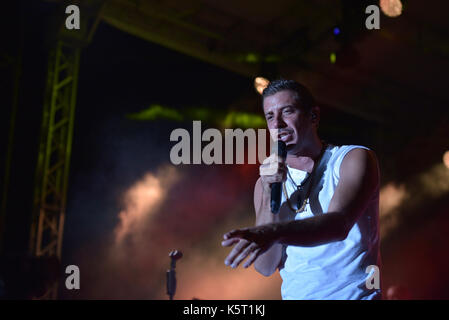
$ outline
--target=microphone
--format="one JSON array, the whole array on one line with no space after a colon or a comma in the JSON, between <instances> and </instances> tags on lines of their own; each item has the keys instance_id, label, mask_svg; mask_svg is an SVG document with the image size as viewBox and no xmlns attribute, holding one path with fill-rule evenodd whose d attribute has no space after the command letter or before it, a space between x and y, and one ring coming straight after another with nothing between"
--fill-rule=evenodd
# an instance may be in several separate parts
<instances>
[{"instance_id":1,"label":"microphone","mask_svg":"<svg viewBox=\"0 0 449 320\"><path fill-rule=\"evenodd\" d=\"M166 276L166 280L167 294L169 295L169 299L172 301L176 291L177 282L176 279L176 270L175 272L176 265L176 261L182 258L183 256L182 252L177 250L173 250L168 254L171 259L170 269L168 270L167 271Z\"/></svg>"},{"instance_id":2,"label":"microphone","mask_svg":"<svg viewBox=\"0 0 449 320\"><path fill-rule=\"evenodd\" d=\"M276 215L279 211L281 203L281 194L282 182L276 182L271 185L271 212ZM279 156L285 161L287 155L286 144L282 140L278 140L274 148L274 153Z\"/></svg>"}]
</instances>

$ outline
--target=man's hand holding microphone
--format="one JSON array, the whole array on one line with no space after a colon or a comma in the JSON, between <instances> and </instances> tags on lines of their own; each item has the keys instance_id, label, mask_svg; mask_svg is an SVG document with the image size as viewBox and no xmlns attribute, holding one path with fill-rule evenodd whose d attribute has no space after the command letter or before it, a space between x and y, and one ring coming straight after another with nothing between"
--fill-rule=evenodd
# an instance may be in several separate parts
<instances>
[{"instance_id":1,"label":"man's hand holding microphone","mask_svg":"<svg viewBox=\"0 0 449 320\"><path fill-rule=\"evenodd\" d=\"M225 264L235 268L244 260L248 257L243 266L246 268L253 264L257 258L263 254L267 257L269 264L274 261L273 266L268 267L271 269L276 268L281 257L281 245L278 243L277 222L280 222L279 213L281 203L282 191L282 184L286 179L287 174L286 159L286 146L284 142L280 140L275 143L274 151L263 163L259 168L260 178L257 182L254 193L254 202L256 213L256 227L236 229L224 234L224 240L221 245L226 247L235 245L225 260ZM262 263L265 269L266 263Z\"/></svg>"}]
</instances>

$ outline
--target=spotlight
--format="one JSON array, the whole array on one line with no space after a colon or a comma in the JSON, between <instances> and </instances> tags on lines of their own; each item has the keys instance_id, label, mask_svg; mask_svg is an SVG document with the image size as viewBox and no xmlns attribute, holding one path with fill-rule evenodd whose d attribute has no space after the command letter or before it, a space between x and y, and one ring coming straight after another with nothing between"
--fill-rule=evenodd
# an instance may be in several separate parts
<instances>
[{"instance_id":1,"label":"spotlight","mask_svg":"<svg viewBox=\"0 0 449 320\"><path fill-rule=\"evenodd\" d=\"M449 151L446 151L443 156L443 162L445 166L449 169Z\"/></svg>"},{"instance_id":2,"label":"spotlight","mask_svg":"<svg viewBox=\"0 0 449 320\"><path fill-rule=\"evenodd\" d=\"M401 1L399 0L380 0L380 6L382 11L386 16L391 17L398 17L402 12L403 7Z\"/></svg>"},{"instance_id":3,"label":"spotlight","mask_svg":"<svg viewBox=\"0 0 449 320\"><path fill-rule=\"evenodd\" d=\"M254 86L258 93L261 94L262 94L263 90L268 86L269 82L270 81L263 77L256 77L254 81Z\"/></svg>"},{"instance_id":4,"label":"spotlight","mask_svg":"<svg viewBox=\"0 0 449 320\"><path fill-rule=\"evenodd\" d=\"M335 27L333 30L333 34L336 36L338 36L339 35L341 31L339 27Z\"/></svg>"}]
</instances>

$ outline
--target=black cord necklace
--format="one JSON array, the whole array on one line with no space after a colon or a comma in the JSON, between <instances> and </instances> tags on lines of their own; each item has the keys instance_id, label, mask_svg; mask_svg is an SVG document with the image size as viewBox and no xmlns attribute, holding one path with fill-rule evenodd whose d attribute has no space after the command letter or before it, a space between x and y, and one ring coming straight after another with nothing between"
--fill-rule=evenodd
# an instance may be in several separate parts
<instances>
[{"instance_id":1,"label":"black cord necklace","mask_svg":"<svg viewBox=\"0 0 449 320\"><path fill-rule=\"evenodd\" d=\"M306 196L305 196L301 206L300 205L301 202L299 196L298 198L297 209L294 209L290 202L286 189L285 181L283 184L283 192L286 199L288 205L290 209L296 213L304 212L307 204L308 204L311 191L315 174L316 169L319 165L321 161L322 157L324 153L327 148L327 144L322 140L322 148L318 157L314 164L314 166L311 173L308 173L299 186L295 183L287 167L287 171L288 175L293 184L295 185L298 191L302 193L304 187L311 176L312 176L311 182L309 185Z\"/></svg>"}]
</instances>

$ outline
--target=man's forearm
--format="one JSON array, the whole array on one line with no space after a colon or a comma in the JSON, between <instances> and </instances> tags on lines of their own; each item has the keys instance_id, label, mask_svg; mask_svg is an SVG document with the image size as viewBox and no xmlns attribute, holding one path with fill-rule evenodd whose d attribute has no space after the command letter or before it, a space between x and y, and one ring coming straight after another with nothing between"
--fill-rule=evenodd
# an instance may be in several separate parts
<instances>
[{"instance_id":1,"label":"man's forearm","mask_svg":"<svg viewBox=\"0 0 449 320\"><path fill-rule=\"evenodd\" d=\"M257 258L254 264L256 270L260 273L265 276L269 276L275 272L281 260L282 254L282 244L276 243L264 253ZM279 217L276 215L275 217L270 211L269 214L262 216L256 220L256 226L264 225L272 223L276 225L279 224Z\"/></svg>"},{"instance_id":2,"label":"man's forearm","mask_svg":"<svg viewBox=\"0 0 449 320\"><path fill-rule=\"evenodd\" d=\"M278 266L282 256L282 244L275 244L264 253L258 257L254 263L255 269L264 276L268 276L275 272ZM279 214L273 215L270 210L269 202L270 198L266 195L263 195L258 214L256 220L256 226L264 225L273 223L275 224L280 222Z\"/></svg>"},{"instance_id":3,"label":"man's forearm","mask_svg":"<svg viewBox=\"0 0 449 320\"><path fill-rule=\"evenodd\" d=\"M348 230L344 214L337 212L332 212L300 220L296 220L283 222L275 222L272 224L277 244L300 246L306 246L306 247L319 245L335 241L345 240Z\"/></svg>"}]
</instances>

